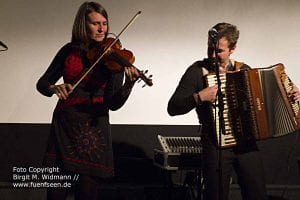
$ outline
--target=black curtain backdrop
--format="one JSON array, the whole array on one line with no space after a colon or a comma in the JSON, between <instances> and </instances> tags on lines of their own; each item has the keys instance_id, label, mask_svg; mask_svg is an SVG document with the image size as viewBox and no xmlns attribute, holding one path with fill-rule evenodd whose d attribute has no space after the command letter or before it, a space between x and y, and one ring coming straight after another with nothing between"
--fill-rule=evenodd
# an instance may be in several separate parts
<instances>
[{"instance_id":1,"label":"black curtain backdrop","mask_svg":"<svg viewBox=\"0 0 300 200\"><path fill-rule=\"evenodd\" d=\"M166 136L198 136L198 126L182 125L124 125L112 124L113 143L116 167L117 178L121 179L125 182L127 178L136 179L131 181L143 182L160 181L164 173L153 165L153 150L161 147L157 138L158 134ZM0 182L9 182L12 178L12 167L18 167L41 166L42 161L46 146L50 128L50 124L22 124L18 123L14 124L6 124L2 123L0 126ZM300 185L299 166L297 160L300 155L299 132L295 132L279 138L273 138L258 142L259 147L263 158L266 175L267 184L278 185Z\"/></svg>"}]
</instances>

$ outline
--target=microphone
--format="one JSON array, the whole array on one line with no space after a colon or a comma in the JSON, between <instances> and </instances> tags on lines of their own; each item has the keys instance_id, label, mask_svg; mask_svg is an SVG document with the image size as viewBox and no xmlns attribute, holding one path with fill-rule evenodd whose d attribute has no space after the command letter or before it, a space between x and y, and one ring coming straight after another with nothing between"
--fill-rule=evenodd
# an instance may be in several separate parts
<instances>
[{"instance_id":1,"label":"microphone","mask_svg":"<svg viewBox=\"0 0 300 200\"><path fill-rule=\"evenodd\" d=\"M213 38L211 39L216 39L218 35L218 31L214 28L211 28L208 32L209 37Z\"/></svg>"},{"instance_id":2,"label":"microphone","mask_svg":"<svg viewBox=\"0 0 300 200\"><path fill-rule=\"evenodd\" d=\"M0 46L4 47L5 49L9 49L8 48L1 40L0 42Z\"/></svg>"}]
</instances>

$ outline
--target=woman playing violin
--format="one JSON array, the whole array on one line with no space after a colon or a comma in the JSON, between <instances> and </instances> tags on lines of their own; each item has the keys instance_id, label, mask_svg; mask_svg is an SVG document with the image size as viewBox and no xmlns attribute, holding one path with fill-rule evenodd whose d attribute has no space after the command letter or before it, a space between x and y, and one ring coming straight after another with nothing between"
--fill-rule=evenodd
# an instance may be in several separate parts
<instances>
[{"instance_id":1,"label":"woman playing violin","mask_svg":"<svg viewBox=\"0 0 300 200\"><path fill-rule=\"evenodd\" d=\"M132 67L126 67L123 71L116 73L112 72L104 61L100 60L90 73L85 77L76 88L73 88L74 83L78 80L87 69L93 64L87 55L91 48L105 40L109 29L108 16L104 8L99 4L95 2L85 2L80 7L77 13L73 26L71 42L63 46L56 55L47 70L37 82L37 90L42 94L49 97L55 94L59 99L55 109L53 115L47 150L44 159L44 166L59 167L59 172L64 175L71 174L79 174L79 180L75 184L76 190L75 195L75 199L97 199L97 194L101 181L114 175L112 144L109 119L109 110L116 110L122 107L128 98L135 83L136 79L140 76L136 68ZM48 187L47 200L58 200L67 198L68 190L61 188L57 189ZM63 76L64 84L55 84Z\"/></svg>"}]
</instances>

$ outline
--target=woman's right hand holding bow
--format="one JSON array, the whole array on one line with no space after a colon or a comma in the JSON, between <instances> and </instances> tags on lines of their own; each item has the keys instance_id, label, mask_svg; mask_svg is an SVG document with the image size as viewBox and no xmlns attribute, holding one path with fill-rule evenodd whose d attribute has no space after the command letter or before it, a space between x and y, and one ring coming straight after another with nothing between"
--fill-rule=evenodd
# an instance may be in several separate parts
<instances>
[{"instance_id":1,"label":"woman's right hand holding bow","mask_svg":"<svg viewBox=\"0 0 300 200\"><path fill-rule=\"evenodd\" d=\"M72 85L67 83L62 83L64 84L55 85L51 85L50 84L49 89L52 93L57 95L59 99L64 100L66 100L71 92L72 92L73 88L73 86Z\"/></svg>"}]
</instances>

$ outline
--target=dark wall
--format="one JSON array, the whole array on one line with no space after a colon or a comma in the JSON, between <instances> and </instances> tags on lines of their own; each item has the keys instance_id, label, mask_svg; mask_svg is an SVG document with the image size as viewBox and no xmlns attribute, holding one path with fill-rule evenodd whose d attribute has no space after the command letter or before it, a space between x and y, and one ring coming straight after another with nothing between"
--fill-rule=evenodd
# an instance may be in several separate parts
<instances>
[{"instance_id":1,"label":"dark wall","mask_svg":"<svg viewBox=\"0 0 300 200\"><path fill-rule=\"evenodd\" d=\"M153 178L150 171L157 171L156 167L152 165L153 149L160 147L157 137L157 134L173 136L193 136L197 135L198 126L176 126L154 125L112 125L112 130L113 144L116 166L116 173L123 178L125 173L127 178L130 174L131 171L137 174L135 176L147 181L139 175L149 175L148 178ZM0 124L0 182L6 182L11 180L13 167L20 167L41 166L42 161L46 146L50 128L50 124Z\"/></svg>"},{"instance_id":2,"label":"dark wall","mask_svg":"<svg viewBox=\"0 0 300 200\"><path fill-rule=\"evenodd\" d=\"M192 126L184 125L180 126L170 125L112 125L112 130L114 150L116 161L116 167L117 175L122 176L126 174L137 173L137 177L143 175L142 180L154 178L154 174L158 173L158 169L154 167L152 163L153 155L153 148L160 148L157 136L158 134L168 136L198 136L198 126ZM11 179L12 167L17 166L23 167L32 166L40 166L41 164L47 141L50 125L48 124L0 124L0 182L6 182ZM266 174L267 184L279 184L300 185L299 166L298 168L297 157L300 157L299 133L296 132L280 138L270 139L258 142L263 157Z\"/></svg>"}]
</instances>

